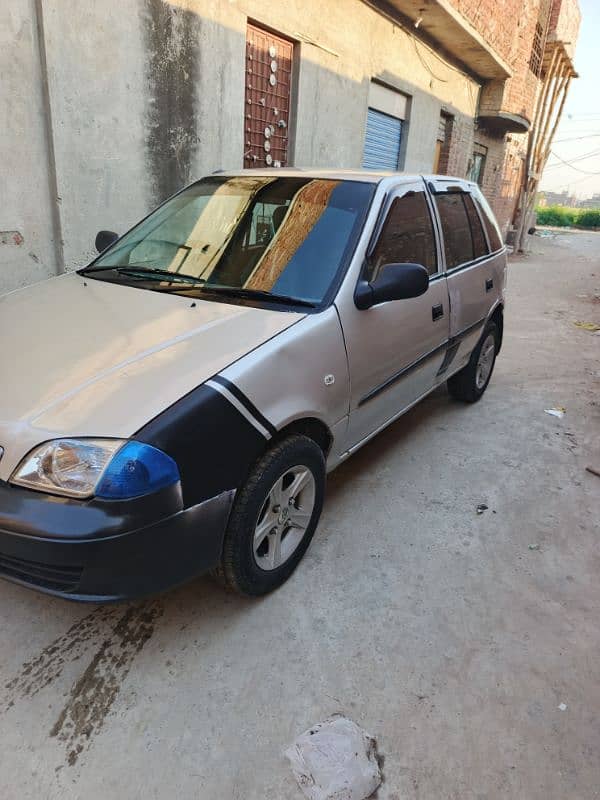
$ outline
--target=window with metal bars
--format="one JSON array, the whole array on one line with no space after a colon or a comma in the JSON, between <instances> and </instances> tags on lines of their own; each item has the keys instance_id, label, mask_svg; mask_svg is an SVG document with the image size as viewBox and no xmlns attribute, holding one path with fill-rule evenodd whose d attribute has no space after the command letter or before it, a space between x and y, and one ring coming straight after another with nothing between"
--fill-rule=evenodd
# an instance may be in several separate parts
<instances>
[{"instance_id":1,"label":"window with metal bars","mask_svg":"<svg viewBox=\"0 0 600 800\"><path fill-rule=\"evenodd\" d=\"M539 21L536 25L531 53L529 63L529 68L537 77L541 76L543 60L544 44L544 29Z\"/></svg>"},{"instance_id":2,"label":"window with metal bars","mask_svg":"<svg viewBox=\"0 0 600 800\"><path fill-rule=\"evenodd\" d=\"M289 147L289 133L291 125L291 96L293 61L293 42L255 25L248 23L246 47L246 75L244 129L244 167L285 167L290 159Z\"/></svg>"}]
</instances>

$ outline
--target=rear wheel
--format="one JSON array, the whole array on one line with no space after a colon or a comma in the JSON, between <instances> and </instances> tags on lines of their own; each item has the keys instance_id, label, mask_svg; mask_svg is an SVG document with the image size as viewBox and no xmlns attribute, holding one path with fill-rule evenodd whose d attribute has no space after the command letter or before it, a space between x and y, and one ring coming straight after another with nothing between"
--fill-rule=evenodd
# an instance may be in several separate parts
<instances>
[{"instance_id":1,"label":"rear wheel","mask_svg":"<svg viewBox=\"0 0 600 800\"><path fill-rule=\"evenodd\" d=\"M284 583L294 570L306 551L314 534L322 510L325 482L325 459L322 451L316 443L304 436L293 435L278 443L259 459L243 487L239 490L234 503L224 541L222 562L216 573L221 582L243 595L255 596L267 593Z\"/></svg>"},{"instance_id":2,"label":"rear wheel","mask_svg":"<svg viewBox=\"0 0 600 800\"><path fill-rule=\"evenodd\" d=\"M499 343L499 332L495 323L489 322L467 365L447 381L448 389L453 398L472 403L478 401L486 390L492 375Z\"/></svg>"}]
</instances>

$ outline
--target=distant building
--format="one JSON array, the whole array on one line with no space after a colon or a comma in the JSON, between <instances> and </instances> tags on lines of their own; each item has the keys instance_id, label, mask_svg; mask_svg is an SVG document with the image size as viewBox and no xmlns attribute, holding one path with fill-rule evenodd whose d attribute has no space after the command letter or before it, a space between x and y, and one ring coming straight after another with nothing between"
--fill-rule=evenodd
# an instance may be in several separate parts
<instances>
[{"instance_id":1,"label":"distant building","mask_svg":"<svg viewBox=\"0 0 600 800\"><path fill-rule=\"evenodd\" d=\"M4 16L0 68L2 199L0 206L0 293L84 264L93 254L93 242L98 229L124 230L184 184L221 168L264 167L295 166L377 168L468 177L479 183L493 206L505 235L513 225L523 182L527 143L542 85L561 59L571 65L581 19L577 0L306 0L297 3L258 0L103 0L95 3L14 1Z\"/></svg>"},{"instance_id":2,"label":"distant building","mask_svg":"<svg viewBox=\"0 0 600 800\"><path fill-rule=\"evenodd\" d=\"M578 207L584 209L600 209L600 193L596 193L590 198L583 200L578 203Z\"/></svg>"},{"instance_id":3,"label":"distant building","mask_svg":"<svg viewBox=\"0 0 600 800\"><path fill-rule=\"evenodd\" d=\"M542 191L539 196L538 205L543 207L552 206L577 207L577 199L566 191L560 192L560 193L548 191Z\"/></svg>"}]
</instances>

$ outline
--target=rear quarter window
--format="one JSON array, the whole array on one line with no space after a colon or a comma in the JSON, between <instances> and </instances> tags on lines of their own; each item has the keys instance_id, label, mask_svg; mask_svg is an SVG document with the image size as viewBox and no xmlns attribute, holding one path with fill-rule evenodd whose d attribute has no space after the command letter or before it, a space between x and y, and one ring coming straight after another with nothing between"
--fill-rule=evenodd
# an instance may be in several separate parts
<instances>
[{"instance_id":1,"label":"rear quarter window","mask_svg":"<svg viewBox=\"0 0 600 800\"><path fill-rule=\"evenodd\" d=\"M463 198L468 217L472 235L474 254L476 259L488 254L488 247L482 224L481 219L475 207L473 199L470 194L464 194Z\"/></svg>"},{"instance_id":2,"label":"rear quarter window","mask_svg":"<svg viewBox=\"0 0 600 800\"><path fill-rule=\"evenodd\" d=\"M499 228L493 213L484 196L479 191L474 199L481 214L490 244L491 251L495 252L503 247L503 243Z\"/></svg>"}]
</instances>

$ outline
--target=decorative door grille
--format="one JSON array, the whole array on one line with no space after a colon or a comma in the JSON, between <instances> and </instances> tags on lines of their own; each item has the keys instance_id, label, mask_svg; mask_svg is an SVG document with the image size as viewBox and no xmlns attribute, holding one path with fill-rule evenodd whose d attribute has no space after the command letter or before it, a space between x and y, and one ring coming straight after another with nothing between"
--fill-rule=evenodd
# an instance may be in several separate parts
<instances>
[{"instance_id":1,"label":"decorative door grille","mask_svg":"<svg viewBox=\"0 0 600 800\"><path fill-rule=\"evenodd\" d=\"M293 57L293 43L253 25L248 25L246 47L246 77L244 133L244 167L279 167L287 165L288 157L290 118L290 103Z\"/></svg>"}]
</instances>

